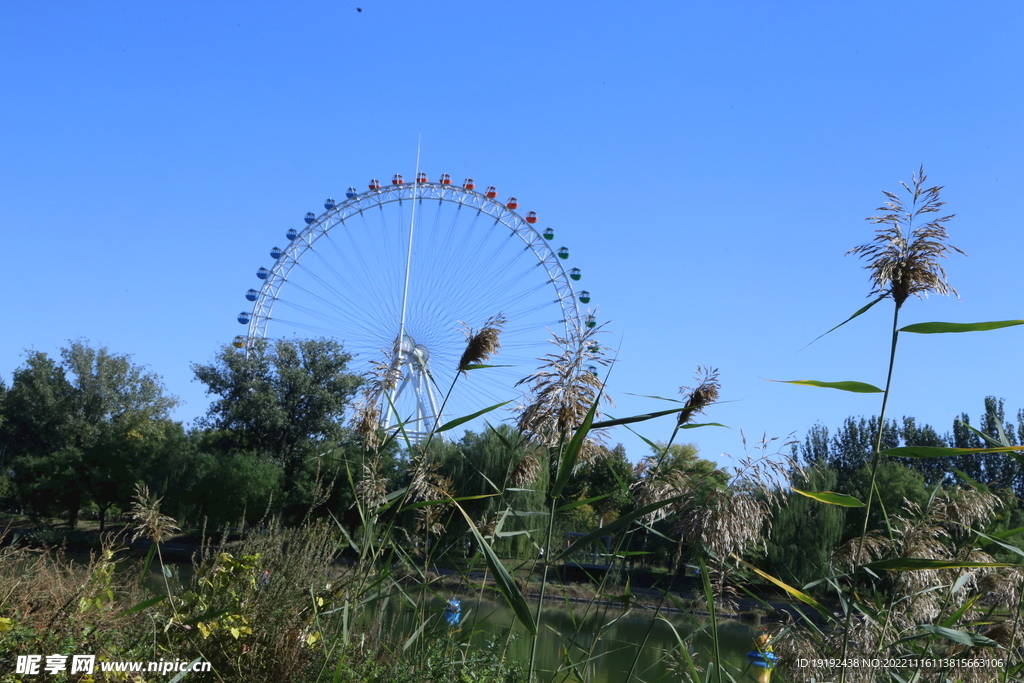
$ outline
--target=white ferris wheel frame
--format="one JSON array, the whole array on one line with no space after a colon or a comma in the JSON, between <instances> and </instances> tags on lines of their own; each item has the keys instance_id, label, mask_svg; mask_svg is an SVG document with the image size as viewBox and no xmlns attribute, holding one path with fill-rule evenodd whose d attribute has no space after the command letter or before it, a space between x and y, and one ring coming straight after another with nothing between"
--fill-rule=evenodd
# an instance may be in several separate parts
<instances>
[{"instance_id":1,"label":"white ferris wheel frame","mask_svg":"<svg viewBox=\"0 0 1024 683\"><path fill-rule=\"evenodd\" d=\"M287 281L290 272L305 252L332 229L345 225L346 220L372 209L396 202L433 200L453 203L494 218L494 225L501 223L522 240L525 250L531 250L539 267L543 268L556 296L554 303L560 304L566 339L583 326L578 299L561 259L541 233L522 216L498 200L480 192L457 185L421 181L395 184L357 193L317 217L296 235L275 261L263 283L254 302L247 334L249 340L266 338L268 325L273 320L272 311L280 290ZM417 441L440 423L441 417L428 360L415 344L400 343L400 339L410 339L402 329L396 335L393 365L401 370L401 379L393 393L381 398L382 427L389 429L393 420L399 421L403 418L395 414L394 408L403 392L411 391L416 398L415 430L407 430L407 434Z\"/></svg>"}]
</instances>

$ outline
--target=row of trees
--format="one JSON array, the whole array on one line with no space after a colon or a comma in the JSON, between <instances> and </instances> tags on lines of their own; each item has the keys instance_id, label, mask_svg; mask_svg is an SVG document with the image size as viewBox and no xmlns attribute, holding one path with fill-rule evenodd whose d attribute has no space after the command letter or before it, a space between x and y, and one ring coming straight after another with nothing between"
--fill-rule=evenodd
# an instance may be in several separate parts
<instances>
[{"instance_id":1,"label":"row of trees","mask_svg":"<svg viewBox=\"0 0 1024 683\"><path fill-rule=\"evenodd\" d=\"M226 346L210 363L192 367L213 399L207 415L190 430L169 418L177 399L167 394L159 378L127 357L74 341L54 359L41 352L30 353L8 387L0 383L0 504L39 517L64 517L72 527L86 511L97 516L103 528L111 512L128 508L136 483L144 483L164 499L164 511L192 526L250 523L275 514L292 523L310 515L333 515L351 529L362 523L353 502L368 471L364 446L345 422L346 411L362 381L347 371L349 357L337 343L326 339L254 344L246 355ZM472 497L461 504L481 528L506 532L494 538L501 553L525 558L539 551L532 536L514 532L539 528L552 467L545 448L524 446L522 435L505 425L477 434L468 431L459 441L435 441L431 447L432 476L453 496ZM900 514L906 501L923 507L935 488L969 480L1006 492L1005 524L1024 525L1017 501L1024 492L1022 463L1011 453L941 459L891 459L880 466L878 499L868 526L882 529L885 515ZM834 549L861 532L864 510L827 506L794 493L772 515L773 529L758 560L765 569L801 585L824 573ZM844 493L865 501L870 480L868 465L878 422L875 418L848 418L833 434L822 424L812 427L793 455L804 466L791 472L791 488ZM613 448L597 446L594 457L578 467L564 492L564 500L584 502L558 521L559 531L596 529L637 507L633 492L643 488L649 462L633 466L621 444ZM979 447L985 444L964 413L945 435L908 417L884 425L883 449L906 445ZM703 483L703 488L725 490L730 480L690 444L657 445L661 478L667 470ZM672 542L678 520L671 515L655 521L628 546L649 551L643 562L655 560L677 567L696 551ZM410 455L394 443L373 457L379 489L392 492L411 484ZM1024 411L1008 422L1002 400L988 396L977 430L1012 445L1024 440ZM451 514L419 537L452 548L467 544L468 528L463 517ZM420 522L410 517L395 522L414 536ZM521 470L529 449L536 470L527 477Z\"/></svg>"},{"instance_id":2,"label":"row of trees","mask_svg":"<svg viewBox=\"0 0 1024 683\"><path fill-rule=\"evenodd\" d=\"M35 516L63 516L73 528L84 510L94 510L103 526L110 509L126 509L137 482L144 482L164 496L169 509L186 519L228 523L270 512L294 516L309 506L319 485L333 474L316 459L325 449L342 452L349 444L340 420L361 379L345 371L350 358L335 341L307 340L294 342L254 343L246 355L225 346L210 364L193 366L197 378L205 384L214 400L205 418L189 431L169 417L177 402L165 389L158 376L133 363L130 357L74 341L55 359L42 352L29 352L25 364L14 372L10 388L0 384L0 495L8 507L15 507Z\"/></svg>"},{"instance_id":3,"label":"row of trees","mask_svg":"<svg viewBox=\"0 0 1024 683\"><path fill-rule=\"evenodd\" d=\"M1024 512L1019 505L1024 492L1024 465L1020 453L1008 452L933 458L891 458L879 464L878 489L868 528L885 529L885 516L905 515L908 503L923 509L937 487L960 485L979 486L997 493L1004 502L998 526L1009 529L1024 526ZM765 568L799 586L825 575L834 549L859 536L864 524L864 509L826 505L792 492L773 516L773 532L766 544ZM792 472L790 486L805 491L837 491L867 501L870 478L869 464L878 428L878 418L850 417L833 433L820 423L809 429L803 442L793 449L793 456L803 467ZM978 432L1010 446L1024 441L1024 410L1018 411L1015 421L1007 420L1003 400L991 396L984 399L984 411L974 428L966 412L955 420L950 431L940 435L930 424L919 425L912 416L887 422L882 432L882 449L910 446L981 448L987 445Z\"/></svg>"},{"instance_id":4,"label":"row of trees","mask_svg":"<svg viewBox=\"0 0 1024 683\"><path fill-rule=\"evenodd\" d=\"M363 443L344 419L362 380L346 370L350 357L338 343L324 339L254 343L245 354L225 346L209 364L196 364L192 368L213 399L207 415L189 430L169 417L178 401L166 391L159 377L126 356L74 341L55 358L43 352L29 352L23 365L14 371L10 387L0 383L0 505L37 517L60 517L74 527L84 514L97 517L103 529L112 511L128 509L136 484L143 483L162 498L165 511L187 524L216 526L278 515L293 523L310 514L335 516L354 526L360 522L352 504L365 470ZM449 482L452 492L465 497L493 492L493 486L524 475L512 472L524 450L523 437L504 424L479 435L468 431L459 441L435 441L431 446L434 475ZM569 499L596 499L570 514L565 528L590 530L634 508L631 490L639 475L621 446L596 448L596 457L578 469L567 491ZM478 498L464 504L475 520L494 518L509 501L517 512L534 513L544 509L548 462L543 447L535 450L539 475L509 486L514 496ZM388 491L407 485L409 454L394 443L382 452L381 486ZM677 444L668 449L667 460L680 471L713 472L715 464L698 458L695 446ZM524 556L538 551L523 534L501 544L509 554ZM458 519L448 519L448 543L460 543L467 529ZM509 520L506 531L526 524Z\"/></svg>"}]
</instances>

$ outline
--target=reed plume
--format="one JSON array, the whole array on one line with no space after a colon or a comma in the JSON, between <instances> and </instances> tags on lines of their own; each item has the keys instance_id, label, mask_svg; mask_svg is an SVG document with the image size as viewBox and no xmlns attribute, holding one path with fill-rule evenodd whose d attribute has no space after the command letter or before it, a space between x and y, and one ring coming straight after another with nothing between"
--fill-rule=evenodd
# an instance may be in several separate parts
<instances>
[{"instance_id":1,"label":"reed plume","mask_svg":"<svg viewBox=\"0 0 1024 683\"><path fill-rule=\"evenodd\" d=\"M381 400L383 395L394 391L402 377L401 371L396 364L388 361L377 360L371 362L372 369L366 374L355 408L351 423L352 428L360 438L365 448L374 452L380 445Z\"/></svg>"},{"instance_id":2,"label":"reed plume","mask_svg":"<svg viewBox=\"0 0 1024 683\"><path fill-rule=\"evenodd\" d=\"M718 377L719 372L717 368L713 369L698 365L696 374L697 386L693 388L687 387L680 387L679 394L686 394L687 400L684 408L679 414L677 421L677 426L681 426L691 421L694 415L703 413L704 409L718 400L721 386Z\"/></svg>"},{"instance_id":3,"label":"reed plume","mask_svg":"<svg viewBox=\"0 0 1024 683\"><path fill-rule=\"evenodd\" d=\"M610 398L602 394L602 382L591 368L597 365L606 366L611 362L603 356L604 350L594 339L601 327L572 329L567 337L553 335L552 343L559 347L559 352L545 355L542 359L543 364L536 373L517 382L516 386L527 384L531 389L532 401L521 408L516 428L532 442L546 446L554 446L573 432L582 424L591 407L600 395L602 401L611 404ZM596 452L594 439L589 435L581 448L578 461L579 466L589 462ZM591 432L599 440L599 433Z\"/></svg>"},{"instance_id":4,"label":"reed plume","mask_svg":"<svg viewBox=\"0 0 1024 683\"><path fill-rule=\"evenodd\" d=\"M136 524L134 528L135 532L132 541L144 536L158 544L170 538L179 528L174 519L161 513L159 507L162 499L151 495L147 485L137 483L131 515Z\"/></svg>"},{"instance_id":5,"label":"reed plume","mask_svg":"<svg viewBox=\"0 0 1024 683\"><path fill-rule=\"evenodd\" d=\"M465 374L472 366L486 361L500 350L500 335L503 327L507 321L501 313L487 320L482 328L475 332L466 324L462 323L467 340L467 346L459 361L458 370Z\"/></svg>"},{"instance_id":6,"label":"reed plume","mask_svg":"<svg viewBox=\"0 0 1024 683\"><path fill-rule=\"evenodd\" d=\"M945 295L958 293L948 283L946 274L938 259L947 257L950 252L966 255L961 249L945 243L948 238L945 225L955 214L935 218L919 226L914 226L921 216L938 212L945 202L940 201L941 186L923 188L927 179L922 165L917 173L912 175L911 185L900 183L910 196L908 203L892 192L882 191L888 201L876 210L884 213L865 219L883 227L876 230L876 237L870 242L851 249L847 254L857 254L868 260L867 266L874 288L870 296L892 297L898 310L911 294L921 298L929 292Z\"/></svg>"}]
</instances>

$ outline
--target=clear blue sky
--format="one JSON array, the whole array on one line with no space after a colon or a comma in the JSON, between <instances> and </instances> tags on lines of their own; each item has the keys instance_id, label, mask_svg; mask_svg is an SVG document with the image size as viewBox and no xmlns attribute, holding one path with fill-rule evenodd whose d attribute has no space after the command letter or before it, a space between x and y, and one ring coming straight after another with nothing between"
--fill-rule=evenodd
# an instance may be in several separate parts
<instances>
[{"instance_id":1,"label":"clear blue sky","mask_svg":"<svg viewBox=\"0 0 1024 683\"><path fill-rule=\"evenodd\" d=\"M0 374L8 383L26 348L54 353L69 339L83 338L149 366L183 402L176 416L187 422L204 413L208 402L190 370L242 331L235 319L268 251L306 212L372 178L412 177L421 134L423 171L500 187L559 230L613 334L606 342L621 349L609 386L620 416L664 407L628 393L673 396L699 363L721 368L723 403L705 416L732 428L690 431L705 457L742 454L741 437L800 435L817 420L834 427L846 416L878 412L878 397L768 383L764 378L884 381L891 308L882 306L801 352L802 346L867 302L867 273L845 252L873 235L864 218L922 162L957 217L949 226L952 242L969 253L945 264L963 299L911 300L904 309L904 322L1024 318L1019 272L1024 243L1020 214L1024 65L1024 8L1019 2L866 2L424 3L353 0L337 2L0 3L0 231L7 247L0 315ZM945 432L959 412L979 413L984 395L1004 396L1011 411L1024 407L1021 330L908 338L902 342L890 415L914 415ZM641 429L651 439L667 439L672 423L666 418ZM644 452L640 440L616 431L634 459Z\"/></svg>"}]
</instances>

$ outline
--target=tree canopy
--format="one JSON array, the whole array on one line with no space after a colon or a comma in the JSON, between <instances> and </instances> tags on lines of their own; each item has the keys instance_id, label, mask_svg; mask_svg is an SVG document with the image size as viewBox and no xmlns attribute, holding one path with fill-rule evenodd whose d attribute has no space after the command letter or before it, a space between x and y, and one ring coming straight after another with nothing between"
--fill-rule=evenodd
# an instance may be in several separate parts
<instances>
[{"instance_id":1,"label":"tree canopy","mask_svg":"<svg viewBox=\"0 0 1024 683\"><path fill-rule=\"evenodd\" d=\"M3 397L4 422L0 425L0 440L7 444L2 455L22 499L35 514L65 515L73 527L84 504L96 503L102 520L107 509L116 504L127 503L141 466L147 442L160 439L176 399L165 394L160 377L133 363L128 355L110 353L106 348L95 349L83 341L75 341L61 351L60 363L43 352L29 353L25 365L15 371L11 388Z\"/></svg>"},{"instance_id":2,"label":"tree canopy","mask_svg":"<svg viewBox=\"0 0 1024 683\"><path fill-rule=\"evenodd\" d=\"M197 379L207 385L207 394L215 397L203 423L206 427L226 431L234 448L253 451L278 461L287 471L295 468L298 451L310 443L339 439L343 430L342 420L348 403L361 383L361 378L346 371L351 357L337 341L325 339L267 341L260 339L250 342L244 353L225 345L210 364L196 364L192 366Z\"/></svg>"}]
</instances>

